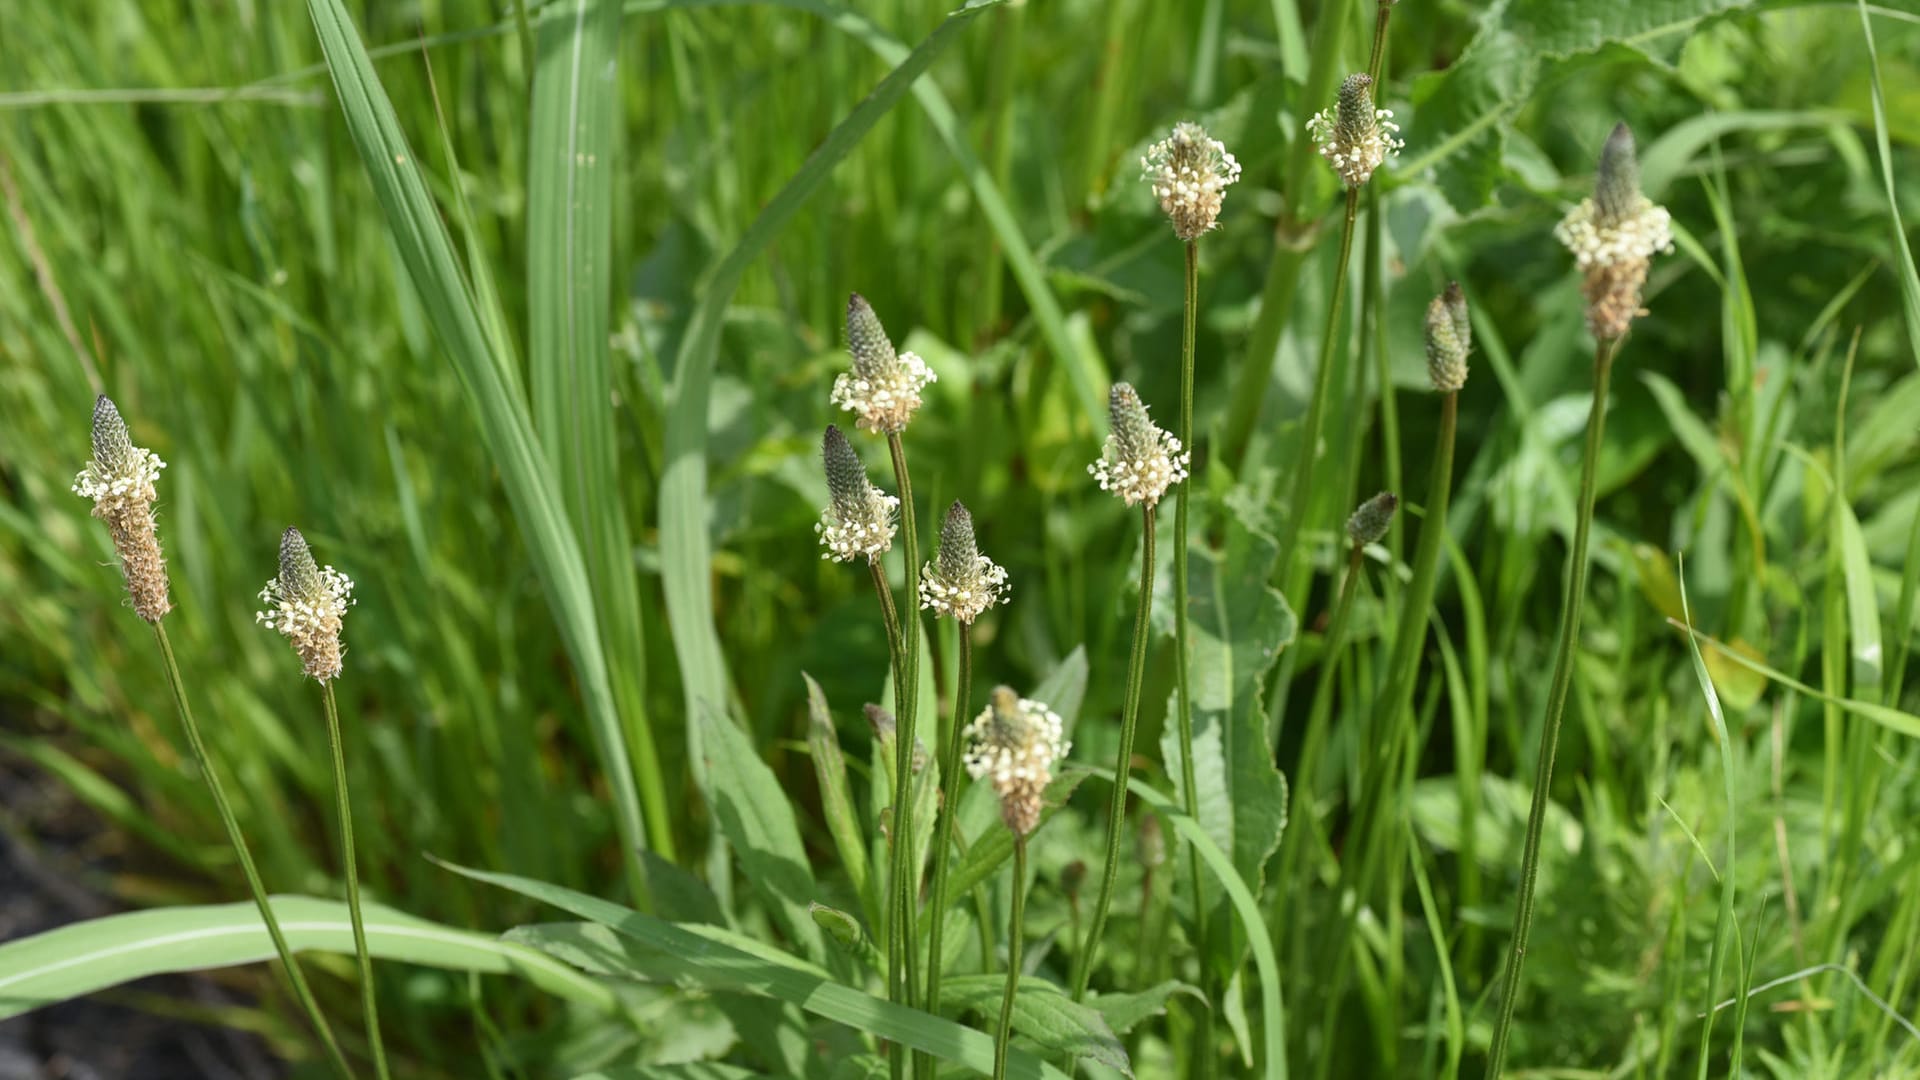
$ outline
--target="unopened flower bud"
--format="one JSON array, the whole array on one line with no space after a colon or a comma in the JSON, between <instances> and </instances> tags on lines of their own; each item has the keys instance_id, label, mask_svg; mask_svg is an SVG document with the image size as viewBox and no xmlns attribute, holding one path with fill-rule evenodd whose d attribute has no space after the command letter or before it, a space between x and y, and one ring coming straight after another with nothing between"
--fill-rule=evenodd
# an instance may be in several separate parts
<instances>
[{"instance_id":1,"label":"unopened flower bud","mask_svg":"<svg viewBox=\"0 0 1920 1080\"><path fill-rule=\"evenodd\" d=\"M1379 542L1387 533L1399 503L1398 497L1393 492L1382 492L1360 504L1347 521L1346 530L1351 542L1359 547Z\"/></svg>"},{"instance_id":2,"label":"unopened flower bud","mask_svg":"<svg viewBox=\"0 0 1920 1080\"><path fill-rule=\"evenodd\" d=\"M91 438L93 457L73 481L72 491L94 501L93 514L107 524L135 614L149 623L156 623L171 609L165 563L157 535L153 510L157 495L155 485L165 463L150 450L134 446L125 423L111 400L102 394L96 400L92 418Z\"/></svg>"},{"instance_id":3,"label":"unopened flower bud","mask_svg":"<svg viewBox=\"0 0 1920 1080\"><path fill-rule=\"evenodd\" d=\"M1178 438L1154 425L1136 391L1127 383L1115 383L1110 392L1110 430L1101 459L1089 467L1102 490L1113 492L1129 506L1140 505L1155 506L1169 487L1188 477L1190 457Z\"/></svg>"},{"instance_id":4,"label":"unopened flower bud","mask_svg":"<svg viewBox=\"0 0 1920 1080\"><path fill-rule=\"evenodd\" d=\"M873 562L890 549L896 529L894 516L900 500L882 492L869 481L864 465L841 430L829 424L822 438L822 456L831 500L814 528L825 548L823 558L842 563L863 555Z\"/></svg>"},{"instance_id":5,"label":"unopened flower bud","mask_svg":"<svg viewBox=\"0 0 1920 1080\"><path fill-rule=\"evenodd\" d=\"M1464 295L1458 283L1454 282L1431 301L1425 319L1425 344L1430 380L1435 390L1442 393L1456 392L1463 387L1468 373L1467 361L1471 350L1471 323Z\"/></svg>"},{"instance_id":6,"label":"unopened flower bud","mask_svg":"<svg viewBox=\"0 0 1920 1080\"><path fill-rule=\"evenodd\" d=\"M897 354L876 314L864 298L855 293L849 299L846 321L847 347L852 359L852 371L838 375L830 396L831 403L856 414L856 426L876 433L891 434L901 432L921 404L921 391L937 377L921 358L911 352Z\"/></svg>"},{"instance_id":7,"label":"unopened flower bud","mask_svg":"<svg viewBox=\"0 0 1920 1080\"><path fill-rule=\"evenodd\" d=\"M1164 864L1167 860L1167 850L1164 833L1158 815L1149 813L1143 815L1137 834L1136 846L1138 859L1143 867L1150 871Z\"/></svg>"}]
</instances>

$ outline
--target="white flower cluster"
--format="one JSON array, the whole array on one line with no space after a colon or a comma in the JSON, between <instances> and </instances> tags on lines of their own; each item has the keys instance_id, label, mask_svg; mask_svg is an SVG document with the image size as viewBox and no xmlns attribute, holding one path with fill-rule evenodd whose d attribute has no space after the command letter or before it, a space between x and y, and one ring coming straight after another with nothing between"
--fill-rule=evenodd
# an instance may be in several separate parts
<instances>
[{"instance_id":1,"label":"white flower cluster","mask_svg":"<svg viewBox=\"0 0 1920 1080\"><path fill-rule=\"evenodd\" d=\"M157 497L155 484L166 464L153 451L134 446L121 462L110 466L96 458L89 461L73 482L72 492L95 502L97 514L102 517L135 503L152 503Z\"/></svg>"},{"instance_id":2,"label":"white flower cluster","mask_svg":"<svg viewBox=\"0 0 1920 1080\"><path fill-rule=\"evenodd\" d=\"M1570 211L1555 228L1555 237L1574 254L1578 267L1583 270L1636 261L1644 262L1656 253L1670 253L1674 250L1670 214L1665 208L1654 204L1643 195L1636 198L1633 211L1617 222L1603 222L1592 197L1585 199Z\"/></svg>"},{"instance_id":3,"label":"white flower cluster","mask_svg":"<svg viewBox=\"0 0 1920 1080\"><path fill-rule=\"evenodd\" d=\"M870 561L876 560L890 548L896 531L895 516L899 503L898 498L884 493L869 483L864 504L857 513L842 515L834 504L827 506L815 528L826 550L821 557L837 562L846 562L864 554Z\"/></svg>"},{"instance_id":4,"label":"white flower cluster","mask_svg":"<svg viewBox=\"0 0 1920 1080\"><path fill-rule=\"evenodd\" d=\"M1020 836L1031 834L1039 823L1045 788L1053 779L1052 767L1069 753L1061 718L1042 702L1017 697L1004 686L994 692L993 703L961 733L967 744L963 763L972 778L990 781L1001 801L1003 821Z\"/></svg>"},{"instance_id":5,"label":"white flower cluster","mask_svg":"<svg viewBox=\"0 0 1920 1080\"><path fill-rule=\"evenodd\" d=\"M1223 202L1224 190L1240 178L1242 168L1232 154L1198 124L1184 122L1176 125L1170 137L1152 145L1141 159L1142 178L1148 182L1163 212L1169 217L1180 239L1190 241L1215 227Z\"/></svg>"},{"instance_id":6,"label":"white flower cluster","mask_svg":"<svg viewBox=\"0 0 1920 1080\"><path fill-rule=\"evenodd\" d=\"M899 433L922 403L921 393L924 388L937 380L937 376L918 354L905 352L898 355L897 362L888 369L871 377L863 377L856 372L844 372L837 377L830 395L831 403L855 414L857 426L876 433Z\"/></svg>"},{"instance_id":7,"label":"white flower cluster","mask_svg":"<svg viewBox=\"0 0 1920 1080\"><path fill-rule=\"evenodd\" d=\"M1102 458L1089 466L1089 472L1095 476L1102 490L1116 493L1129 507L1144 503L1150 507L1156 505L1169 487L1189 476L1190 452L1184 450L1179 439L1169 432L1155 428L1149 451L1140 457L1125 457L1117 439L1110 435L1106 441Z\"/></svg>"},{"instance_id":8,"label":"white flower cluster","mask_svg":"<svg viewBox=\"0 0 1920 1080\"><path fill-rule=\"evenodd\" d=\"M1349 187L1363 186L1388 157L1396 155L1405 143L1396 137L1401 128L1392 120L1393 111L1385 109L1367 109L1362 101L1358 107L1363 111L1358 121L1343 123L1338 108L1322 110L1309 119L1306 130L1324 158ZM1343 90L1343 98L1350 92Z\"/></svg>"},{"instance_id":9,"label":"white flower cluster","mask_svg":"<svg viewBox=\"0 0 1920 1080\"><path fill-rule=\"evenodd\" d=\"M257 596L267 606L266 610L256 612L256 622L289 637L296 637L308 633L331 632L336 634L347 610L358 602L353 598L354 581L328 564L318 570L318 588L299 593L288 588L279 577L270 580Z\"/></svg>"},{"instance_id":10,"label":"white flower cluster","mask_svg":"<svg viewBox=\"0 0 1920 1080\"><path fill-rule=\"evenodd\" d=\"M974 566L957 578L951 579L941 573L936 560L927 563L919 583L921 609L933 609L937 615L949 615L964 624L970 624L987 609L1007 601L1011 597L1007 571L985 555L979 555Z\"/></svg>"}]
</instances>

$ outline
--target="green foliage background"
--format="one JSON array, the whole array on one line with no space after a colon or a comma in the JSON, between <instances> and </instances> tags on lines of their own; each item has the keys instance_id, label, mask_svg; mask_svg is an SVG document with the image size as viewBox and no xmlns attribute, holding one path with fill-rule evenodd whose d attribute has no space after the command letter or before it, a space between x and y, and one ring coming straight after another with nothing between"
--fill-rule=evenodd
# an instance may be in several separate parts
<instances>
[{"instance_id":1,"label":"green foliage background","mask_svg":"<svg viewBox=\"0 0 1920 1080\"><path fill-rule=\"evenodd\" d=\"M1203 245L1198 427L1221 430L1276 250L1306 253L1246 467L1197 470L1196 614L1234 652L1250 643L1280 769L1291 776L1330 607L1329 574L1269 602L1258 589L1288 513L1324 572L1338 521L1382 486L1418 503L1437 409L1425 387L1419 313L1449 279L1465 285L1476 312L1446 564L1416 704L1423 737L1392 800L1411 854L1387 904L1344 923L1333 881L1382 639L1395 616L1393 568L1372 560L1303 859L1288 879L1268 874L1296 1068L1448 1076L1486 1042L1570 531L1590 347L1567 257L1549 231L1588 187L1598 145L1620 118L1639 134L1647 191L1673 212L1679 252L1655 262L1649 313L1624 348L1601 467L1588 605L1516 1061L1592 1070L1564 1075L1663 1075L1685 1067L1776 1076L1920 1073L1920 1045L1831 972L1772 991L1703 1044L1717 872L1737 893L1737 963L1719 978L1753 985L1824 961L1853 969L1902 1016L1914 1013L1920 961L1920 743L1707 650L1734 772L1726 776L1678 619L1830 695L1920 712L1908 678L1920 515L1920 285L1896 244L1892 197L1920 218L1920 8L1870 4L1891 158L1883 175L1863 17L1849 2L1404 0L1394 8L1384 98L1407 148L1379 180L1378 336L1314 357L1339 223L1334 178L1315 162L1286 186L1310 35L1343 20L1342 71L1364 66L1374 4L1037 0L982 11L745 263L723 261L842 120L946 15L938 4L630 3L606 26L611 139L596 149L567 141L567 115L533 85L569 42L556 4L347 4L480 299L483 339L539 441L530 494L464 387L430 298L415 290L344 122L303 11L255 3L20 5L0 42L0 749L10 768L46 771L102 830L87 853L46 847L44 821L0 810L8 831L129 906L236 900L236 876L203 786L184 761L158 661L124 604L104 533L66 487L86 456L86 417L96 391L168 462L159 506L178 610L168 621L276 891L334 895L323 730L284 643L252 624L280 530L290 523L360 584L341 684L362 840L362 876L383 903L489 933L543 909L449 874L421 853L625 899L614 747L643 763L639 783L656 894L675 874L704 878L728 920L746 934L792 941L804 924L712 856L698 735L729 713L787 795L826 901L858 911L820 812L802 673L819 681L864 792L859 703L884 698L885 646L864 574L818 559L818 453L850 290L939 372L909 439L922 515L962 497L1015 601L978 628L975 687L1088 670L1075 759L1106 763L1120 701L1138 535L1090 480L1107 379L1132 380L1169 419L1178 399L1180 255L1134 163L1174 120L1201 116L1246 169ZM633 990L633 1022L610 1031L521 983L383 966L383 996L413 1076L489 1059L578 1068L732 1050L751 1031L698 998ZM1030 927L1065 924L1059 872L1098 855L1098 793L1079 794L1038 849ZM1315 362L1339 364L1320 484L1307 508L1282 506ZM1141 940L1130 862L1110 945L1110 985L1147 988L1141 976L1201 979L1184 950L1169 970L1111 942ZM555 152L605 166L606 200L545 186ZM563 511L582 563L555 570L526 500ZM308 1051L263 977L263 1023L280 1050ZM1252 800L1226 811L1276 818L1269 773L1220 789ZM1156 728L1172 683L1165 640L1145 693ZM1254 733L1239 690L1218 707L1228 742ZM336 1017L352 1016L349 964L322 981ZM1143 1076L1171 1066L1159 1035L1135 1036ZM584 672L579 634L606 652L604 688ZM479 1008L495 1018L476 1042L444 1037ZM667 464L704 462L699 487L672 488ZM1411 553L1405 513L1382 558Z\"/></svg>"}]
</instances>

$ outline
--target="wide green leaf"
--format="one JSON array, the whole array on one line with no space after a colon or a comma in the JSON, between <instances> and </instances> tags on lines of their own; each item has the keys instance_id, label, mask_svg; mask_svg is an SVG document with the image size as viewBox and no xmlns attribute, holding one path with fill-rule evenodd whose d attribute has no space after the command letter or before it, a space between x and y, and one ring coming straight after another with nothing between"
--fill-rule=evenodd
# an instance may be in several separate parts
<instances>
[{"instance_id":1,"label":"wide green leaf","mask_svg":"<svg viewBox=\"0 0 1920 1080\"><path fill-rule=\"evenodd\" d=\"M866 837L852 797L843 753L831 713L822 691L812 677L802 672L808 695L809 721L808 744L818 786L822 810L841 865L855 894L859 897L870 924L879 925L878 897L870 876Z\"/></svg>"},{"instance_id":2,"label":"wide green leaf","mask_svg":"<svg viewBox=\"0 0 1920 1080\"><path fill-rule=\"evenodd\" d=\"M982 1074L992 1072L993 1047L991 1038L920 1011L886 1001L833 981L822 969L763 945L756 947L714 928L676 925L576 891L517 876L447 865L455 872L549 904L609 928L658 955L652 969L685 985L746 992L775 998L832 1021L952 1061ZM1010 1059L1008 1077L1066 1079L1062 1072L1030 1055L1016 1052Z\"/></svg>"},{"instance_id":3,"label":"wide green leaf","mask_svg":"<svg viewBox=\"0 0 1920 1080\"><path fill-rule=\"evenodd\" d=\"M581 685L593 737L611 793L632 888L640 889L638 853L645 841L640 805L602 649L590 580L547 461L537 445L525 403L516 384L511 360L494 349L463 277L450 238L429 195L414 154L341 0L309 0L309 9L353 141L384 212L396 250L476 414L481 432L500 475Z\"/></svg>"},{"instance_id":4,"label":"wide green leaf","mask_svg":"<svg viewBox=\"0 0 1920 1080\"><path fill-rule=\"evenodd\" d=\"M808 909L819 894L790 804L776 774L762 761L744 731L718 710L706 710L694 721L702 732L701 742L711 783L710 795L719 826L737 855L744 875L766 902L784 932L812 959L825 958L824 943Z\"/></svg>"},{"instance_id":5,"label":"wide green leaf","mask_svg":"<svg viewBox=\"0 0 1920 1080\"><path fill-rule=\"evenodd\" d=\"M1190 551L1190 674L1198 819L1257 896L1263 891L1264 865L1278 846L1286 822L1287 784L1275 765L1267 739L1260 687L1280 652L1294 637L1297 620L1281 594L1267 585L1278 557L1277 541L1249 525L1240 509L1228 508L1224 549L1195 545ZM1226 979L1245 957L1245 934L1235 930L1212 938L1216 946L1210 959L1217 974ZM1181 748L1178 731L1171 724L1162 735L1162 755L1183 806ZM1210 925L1234 927L1227 899L1217 893L1207 898Z\"/></svg>"},{"instance_id":6,"label":"wide green leaf","mask_svg":"<svg viewBox=\"0 0 1920 1080\"><path fill-rule=\"evenodd\" d=\"M0 1019L155 974L191 971L262 962L277 956L255 904L245 903L155 909L88 920L0 945ZM366 904L363 917L369 951L376 958L451 970L516 975L551 993L612 1013L619 1007L608 987L536 950L488 936L447 927L376 904ZM278 896L270 900L292 950L352 954L355 949L347 907L341 902L298 896Z\"/></svg>"},{"instance_id":7,"label":"wide green leaf","mask_svg":"<svg viewBox=\"0 0 1920 1080\"><path fill-rule=\"evenodd\" d=\"M1013 1010L1014 1032L1031 1040L1051 1054L1091 1060L1114 1069L1129 1077L1134 1075L1125 1047L1098 1010L1072 1000L1058 985L1034 976L1021 976ZM997 1022L1005 985L1004 973L950 976L942 985L946 1002L961 1013L976 1011L988 1028Z\"/></svg>"}]
</instances>

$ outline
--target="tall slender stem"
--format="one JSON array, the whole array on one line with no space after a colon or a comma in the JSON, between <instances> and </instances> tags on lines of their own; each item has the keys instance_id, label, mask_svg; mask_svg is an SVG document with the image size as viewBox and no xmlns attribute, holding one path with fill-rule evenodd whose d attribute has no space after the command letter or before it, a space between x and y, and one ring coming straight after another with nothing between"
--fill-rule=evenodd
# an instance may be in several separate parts
<instances>
[{"instance_id":1,"label":"tall slender stem","mask_svg":"<svg viewBox=\"0 0 1920 1080\"><path fill-rule=\"evenodd\" d=\"M1022 959L1023 925L1027 870L1027 840L1025 836L1016 836L1014 848L1013 890L1009 925L1007 974L995 1039L994 1080L1005 1080L1014 1001L1017 991Z\"/></svg>"},{"instance_id":2,"label":"tall slender stem","mask_svg":"<svg viewBox=\"0 0 1920 1080\"><path fill-rule=\"evenodd\" d=\"M366 940L353 839L351 808L343 744L335 695L331 681L322 681L322 689L332 754L341 838L343 867L350 916L358 963L364 1019L377 1077L387 1080L389 1073L379 1021L371 959Z\"/></svg>"},{"instance_id":3,"label":"tall slender stem","mask_svg":"<svg viewBox=\"0 0 1920 1080\"><path fill-rule=\"evenodd\" d=\"M1490 1045L1486 1077L1497 1080L1504 1065L1532 922L1539 867L1539 854L1564 706L1570 686L1586 580L1588 546L1595 499L1595 473L1603 436L1611 368L1619 339L1598 341L1594 361L1594 389L1585 442L1580 492L1560 634L1541 737L1521 869L1521 883L1516 908L1512 945L1502 979L1499 1014Z\"/></svg>"},{"instance_id":4,"label":"tall slender stem","mask_svg":"<svg viewBox=\"0 0 1920 1080\"><path fill-rule=\"evenodd\" d=\"M962 622L959 626L959 647L957 681L951 717L940 737L941 778L945 787L937 821L931 898L926 1003L926 1011L938 1016L941 1001L942 951L947 900L948 869L956 824L961 756L959 733L968 710L972 659L970 623Z\"/></svg>"},{"instance_id":5,"label":"tall slender stem","mask_svg":"<svg viewBox=\"0 0 1920 1080\"><path fill-rule=\"evenodd\" d=\"M1125 819L1128 782L1145 666L1155 566L1155 515L1152 505L1141 507L1144 532L1139 596L1124 700L1120 744L1111 799L1101 883L1086 937L1076 956L1072 980L1072 999L1077 1002L1084 999L1117 880L1120 841Z\"/></svg>"},{"instance_id":6,"label":"tall slender stem","mask_svg":"<svg viewBox=\"0 0 1920 1080\"><path fill-rule=\"evenodd\" d=\"M1321 427L1330 386L1334 354L1338 337L1360 194L1359 187L1348 187L1346 194L1344 218L1334 277L1317 361L1314 386L1302 427L1301 443L1294 474L1294 483L1280 545L1278 565L1282 582L1291 582L1297 542L1312 496Z\"/></svg>"},{"instance_id":7,"label":"tall slender stem","mask_svg":"<svg viewBox=\"0 0 1920 1080\"><path fill-rule=\"evenodd\" d=\"M1174 586L1175 598L1177 732L1180 740L1182 789L1186 814L1198 821L1198 801L1193 754L1193 728L1189 666L1189 557L1188 488L1192 485L1180 485L1175 492ZM1185 242L1185 286L1180 408L1180 438L1184 450L1193 450L1193 392L1196 355L1197 289L1197 241ZM1190 847L1190 874L1193 893L1196 942L1203 959L1209 954L1208 907L1204 897L1200 855ZM1202 1007L1195 1033L1195 1052L1202 1065L1200 1076L1213 1075L1213 1008Z\"/></svg>"},{"instance_id":8,"label":"tall slender stem","mask_svg":"<svg viewBox=\"0 0 1920 1080\"><path fill-rule=\"evenodd\" d=\"M354 1075L300 968L296 962L267 896L263 883L192 713L177 662L164 626L160 621L152 625L161 652L175 704L196 763L207 784L265 926L299 1002L320 1040L327 1057L341 1077L351 1080Z\"/></svg>"},{"instance_id":9,"label":"tall slender stem","mask_svg":"<svg viewBox=\"0 0 1920 1080\"><path fill-rule=\"evenodd\" d=\"M901 645L900 624L894 599L882 565L877 559L869 559L869 568L881 609L895 688L896 736L895 781L900 775L898 748L898 716L903 698L902 688L906 682ZM893 886L892 870L898 864L891 862L884 911L889 1001L904 1002L901 984L902 943L899 935L900 919L897 890ZM894 1080L900 1080L905 1070L905 1047L895 1041L889 1045L890 1073ZM897 850L899 833L898 787L896 782L892 836Z\"/></svg>"},{"instance_id":10,"label":"tall slender stem","mask_svg":"<svg viewBox=\"0 0 1920 1080\"><path fill-rule=\"evenodd\" d=\"M920 621L917 608L920 576L913 496L902 442L898 433L888 433L888 444L900 499L901 515L900 533L905 564L906 615L899 620L901 666L903 677L896 680L897 727L893 870L892 881L897 915L895 933L899 941L901 977L901 1003L913 1005L918 996L916 910L918 876L914 858L912 813L914 797L913 756L916 742L920 651Z\"/></svg>"}]
</instances>

